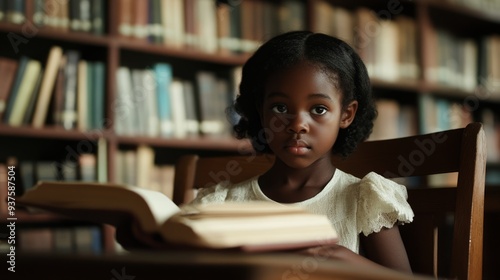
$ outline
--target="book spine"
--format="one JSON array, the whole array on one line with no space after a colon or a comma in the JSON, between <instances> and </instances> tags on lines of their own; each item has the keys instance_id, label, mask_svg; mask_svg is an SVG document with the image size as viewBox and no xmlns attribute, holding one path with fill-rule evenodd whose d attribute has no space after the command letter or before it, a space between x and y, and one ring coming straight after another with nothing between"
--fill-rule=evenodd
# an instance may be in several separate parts
<instances>
[{"instance_id":1,"label":"book spine","mask_svg":"<svg viewBox=\"0 0 500 280\"><path fill-rule=\"evenodd\" d=\"M5 0L7 1L6 10L6 18L8 22L15 24L22 24L25 20L25 5L24 0Z\"/></svg>"},{"instance_id":2,"label":"book spine","mask_svg":"<svg viewBox=\"0 0 500 280\"><path fill-rule=\"evenodd\" d=\"M140 112L144 114L144 116L146 123L146 135L153 137L159 137L160 133L159 119L157 102L157 94L155 78L155 74L153 70L149 69L141 70L142 91L144 95L144 99L141 103L142 103Z\"/></svg>"},{"instance_id":3,"label":"book spine","mask_svg":"<svg viewBox=\"0 0 500 280\"><path fill-rule=\"evenodd\" d=\"M86 119L89 129L94 129L96 126L97 121L96 119L96 115L93 104L95 103L94 99L97 94L92 90L95 85L94 77L95 67L95 63L88 60L86 72L87 70L86 78L87 76L86 85L88 91L86 103L88 104L87 108Z\"/></svg>"},{"instance_id":4,"label":"book spine","mask_svg":"<svg viewBox=\"0 0 500 280\"><path fill-rule=\"evenodd\" d=\"M18 61L13 59L4 58L0 58L0 77L2 77L2 83L0 83L0 120L2 120L5 112L14 81L18 66Z\"/></svg>"},{"instance_id":5,"label":"book spine","mask_svg":"<svg viewBox=\"0 0 500 280\"><path fill-rule=\"evenodd\" d=\"M156 82L157 86L156 89L159 119L160 125L160 135L165 137L172 136L173 132L172 115L171 108L170 85L173 79L172 72L172 68L170 64L163 63L159 63L154 66L155 70Z\"/></svg>"},{"instance_id":6,"label":"book spine","mask_svg":"<svg viewBox=\"0 0 500 280\"><path fill-rule=\"evenodd\" d=\"M73 51L71 50L67 52L67 62L65 70L65 80L64 103L64 109L62 117L63 127L68 130L73 129L75 126L77 119L76 111L77 85L77 71L78 63L80 55L78 51Z\"/></svg>"},{"instance_id":7,"label":"book spine","mask_svg":"<svg viewBox=\"0 0 500 280\"><path fill-rule=\"evenodd\" d=\"M149 40L154 43L163 43L163 30L162 19L161 4L161 0L149 0L149 10L148 14L149 30L148 35L149 33Z\"/></svg>"},{"instance_id":8,"label":"book spine","mask_svg":"<svg viewBox=\"0 0 500 280\"><path fill-rule=\"evenodd\" d=\"M132 27L133 37L140 39L147 39L148 33L148 9L149 1L141 0L132 0Z\"/></svg>"},{"instance_id":9,"label":"book spine","mask_svg":"<svg viewBox=\"0 0 500 280\"><path fill-rule=\"evenodd\" d=\"M85 154L81 154L78 159L79 173L80 180L86 182L96 182L97 178L97 160L95 155L86 153Z\"/></svg>"},{"instance_id":10,"label":"book spine","mask_svg":"<svg viewBox=\"0 0 500 280\"><path fill-rule=\"evenodd\" d=\"M197 103L195 95L193 82L187 80L183 82L183 86L184 100L185 104L184 105L186 113L186 126L187 134L192 135L199 135L199 124L198 111Z\"/></svg>"},{"instance_id":11,"label":"book spine","mask_svg":"<svg viewBox=\"0 0 500 280\"><path fill-rule=\"evenodd\" d=\"M82 23L80 15L81 15L81 6L80 4L82 0L70 0L69 3L69 17L70 29L73 31L78 31L82 30Z\"/></svg>"},{"instance_id":12,"label":"book spine","mask_svg":"<svg viewBox=\"0 0 500 280\"><path fill-rule=\"evenodd\" d=\"M20 126L22 123L24 115L28 107L31 97L36 86L36 82L41 70L41 66L40 62L36 60L30 59L26 65L26 69L13 105L11 114L10 114L8 123L13 126Z\"/></svg>"},{"instance_id":13,"label":"book spine","mask_svg":"<svg viewBox=\"0 0 500 280\"><path fill-rule=\"evenodd\" d=\"M88 117L87 116L89 109L88 109L91 105L87 103L88 99L88 95L92 93L88 89L87 79L88 69L88 62L82 59L78 62L77 81L77 129L81 131L86 131L92 125L87 122Z\"/></svg>"},{"instance_id":14,"label":"book spine","mask_svg":"<svg viewBox=\"0 0 500 280\"><path fill-rule=\"evenodd\" d=\"M199 34L198 40L196 46L199 49L203 51L212 53L217 51L218 47L217 36L217 21L216 17L217 13L215 4L211 1L201 0L197 0L195 8L199 19L196 23Z\"/></svg>"},{"instance_id":15,"label":"book spine","mask_svg":"<svg viewBox=\"0 0 500 280\"><path fill-rule=\"evenodd\" d=\"M128 68L123 66L118 69L117 74L116 83L117 81L117 95L118 101L115 110L115 118L116 122L115 127L116 133L119 135L132 135L135 131L138 126L138 114L135 109L134 104L133 86L131 70Z\"/></svg>"},{"instance_id":16,"label":"book spine","mask_svg":"<svg viewBox=\"0 0 500 280\"><path fill-rule=\"evenodd\" d=\"M62 8L58 5L57 0L45 0L45 4L44 9L45 7L45 11L44 22L43 20L44 25L52 27L57 27L58 20L57 17L57 11L61 9Z\"/></svg>"},{"instance_id":17,"label":"book spine","mask_svg":"<svg viewBox=\"0 0 500 280\"><path fill-rule=\"evenodd\" d=\"M57 46L53 46L50 51L48 56L47 61L45 68L44 74L40 88L39 95L35 109L33 119L32 125L35 127L42 127L45 123L47 117L47 113L49 104L54 87L57 76L58 70L61 63L63 53L62 48Z\"/></svg>"},{"instance_id":18,"label":"book spine","mask_svg":"<svg viewBox=\"0 0 500 280\"><path fill-rule=\"evenodd\" d=\"M185 31L184 44L188 47L196 47L198 40L198 33L196 22L196 6L197 0L184 0L184 21L185 19L184 26L185 26L184 33Z\"/></svg>"},{"instance_id":19,"label":"book spine","mask_svg":"<svg viewBox=\"0 0 500 280\"><path fill-rule=\"evenodd\" d=\"M37 26L43 26L45 13L44 11L45 9L44 4L45 6L45 0L34 0L34 4L33 17L32 16L33 23Z\"/></svg>"},{"instance_id":20,"label":"book spine","mask_svg":"<svg viewBox=\"0 0 500 280\"><path fill-rule=\"evenodd\" d=\"M9 97L6 108L5 109L4 119L4 123L8 123L10 118L15 101L17 98L18 92L22 82L29 59L29 58L25 56L21 56L18 63L19 63L16 74L15 75L15 79L10 92Z\"/></svg>"},{"instance_id":21,"label":"book spine","mask_svg":"<svg viewBox=\"0 0 500 280\"><path fill-rule=\"evenodd\" d=\"M89 0L80 0L79 6L79 16L81 23L81 30L85 32L90 32L92 28L91 13L91 1Z\"/></svg>"},{"instance_id":22,"label":"book spine","mask_svg":"<svg viewBox=\"0 0 500 280\"><path fill-rule=\"evenodd\" d=\"M64 54L58 66L57 75L54 87L53 93L52 104L52 108L53 108L51 117L52 117L51 121L57 126L62 127L62 116L64 109L64 96L65 74L64 75L67 62L67 56Z\"/></svg>"},{"instance_id":23,"label":"book spine","mask_svg":"<svg viewBox=\"0 0 500 280\"><path fill-rule=\"evenodd\" d=\"M134 0L119 0L121 1L117 1L118 5L118 33L124 37L128 37L132 36L133 32L133 28L132 15L133 11L132 7Z\"/></svg>"},{"instance_id":24,"label":"book spine","mask_svg":"<svg viewBox=\"0 0 500 280\"><path fill-rule=\"evenodd\" d=\"M200 131L204 134L220 134L223 130L223 119L221 119L218 111L220 108L218 101L219 95L217 87L217 78L214 73L201 71L196 74L196 79L198 88L200 111Z\"/></svg>"},{"instance_id":25,"label":"book spine","mask_svg":"<svg viewBox=\"0 0 500 280\"><path fill-rule=\"evenodd\" d=\"M41 83L43 77L44 69L41 69L37 77L35 84L31 93L28 105L22 121L23 126L24 125L28 125L30 124L33 117L34 109L36 102L38 98L38 94L40 89Z\"/></svg>"},{"instance_id":26,"label":"book spine","mask_svg":"<svg viewBox=\"0 0 500 280\"><path fill-rule=\"evenodd\" d=\"M108 178L108 174L107 170L108 168L108 155L107 140L103 138L99 138L97 144L98 149L97 150L97 181L101 183L106 183L109 181Z\"/></svg>"},{"instance_id":27,"label":"book spine","mask_svg":"<svg viewBox=\"0 0 500 280\"><path fill-rule=\"evenodd\" d=\"M171 96L172 112L172 116L174 131L174 136L181 138L187 136L186 123L186 113L184 105L185 101L184 99L185 97L183 90L183 86L182 81L178 80L179 79L174 79L170 86Z\"/></svg>"},{"instance_id":28,"label":"book spine","mask_svg":"<svg viewBox=\"0 0 500 280\"><path fill-rule=\"evenodd\" d=\"M5 20L6 18L6 8L7 0L0 0L0 22Z\"/></svg>"},{"instance_id":29,"label":"book spine","mask_svg":"<svg viewBox=\"0 0 500 280\"><path fill-rule=\"evenodd\" d=\"M92 12L91 11L92 28L92 32L96 35L101 35L105 33L105 11L105 7L106 1L98 0L92 0L91 6Z\"/></svg>"},{"instance_id":30,"label":"book spine","mask_svg":"<svg viewBox=\"0 0 500 280\"><path fill-rule=\"evenodd\" d=\"M92 77L93 85L92 89L93 100L92 104L93 110L93 116L92 129L102 129L105 121L104 116L105 95L106 67L104 63L99 61L93 63L93 79Z\"/></svg>"}]
</instances>

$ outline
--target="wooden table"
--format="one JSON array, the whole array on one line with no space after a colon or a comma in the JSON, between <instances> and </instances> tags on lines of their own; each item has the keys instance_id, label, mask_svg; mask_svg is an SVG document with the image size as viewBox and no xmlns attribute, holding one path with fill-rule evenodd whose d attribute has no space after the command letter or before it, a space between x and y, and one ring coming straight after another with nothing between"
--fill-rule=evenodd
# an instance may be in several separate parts
<instances>
[{"instance_id":1,"label":"wooden table","mask_svg":"<svg viewBox=\"0 0 500 280\"><path fill-rule=\"evenodd\" d=\"M285 279L289 280L338 279L420 279L424 280L434 278L408 275L399 273L388 269L366 270L353 266L330 260L325 260L318 257L293 254L255 254L208 252L152 252L151 251L94 256L88 255L51 254L17 254L16 259L16 272L6 279L102 279L111 280L170 279L204 279L258 280ZM2 259L2 267L5 268L5 261ZM2 254L4 260L6 255Z\"/></svg>"}]
</instances>

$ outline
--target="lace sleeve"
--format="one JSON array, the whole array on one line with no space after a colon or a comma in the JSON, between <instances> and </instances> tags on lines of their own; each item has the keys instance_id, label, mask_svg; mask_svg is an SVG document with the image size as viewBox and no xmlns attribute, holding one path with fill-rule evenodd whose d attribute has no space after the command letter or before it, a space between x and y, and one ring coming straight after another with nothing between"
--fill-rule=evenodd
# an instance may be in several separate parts
<instances>
[{"instance_id":1,"label":"lace sleeve","mask_svg":"<svg viewBox=\"0 0 500 280\"><path fill-rule=\"evenodd\" d=\"M372 172L368 174L359 181L359 194L357 214L357 218L358 232L362 232L365 235L375 232L379 232L383 227L390 228L397 222L402 223L408 223L412 221L414 214L410 206L407 201L407 192L406 187Z\"/></svg>"},{"instance_id":2,"label":"lace sleeve","mask_svg":"<svg viewBox=\"0 0 500 280\"><path fill-rule=\"evenodd\" d=\"M199 189L196 196L189 204L199 204L214 203L226 201L225 200L228 192L228 188L225 187L225 184L218 184L213 186L206 188Z\"/></svg>"}]
</instances>

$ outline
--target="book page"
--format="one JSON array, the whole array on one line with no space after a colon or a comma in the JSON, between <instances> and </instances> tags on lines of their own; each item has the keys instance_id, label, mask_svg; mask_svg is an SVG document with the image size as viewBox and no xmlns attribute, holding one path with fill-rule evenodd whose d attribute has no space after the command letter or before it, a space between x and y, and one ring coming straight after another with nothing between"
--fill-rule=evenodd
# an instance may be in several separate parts
<instances>
[{"instance_id":1,"label":"book page","mask_svg":"<svg viewBox=\"0 0 500 280\"><path fill-rule=\"evenodd\" d=\"M174 202L164 195L160 196L161 193L139 188L134 186L133 190L137 193L141 195L141 196L146 202L150 207L150 209L158 225L162 224L165 221L180 210L178 206Z\"/></svg>"},{"instance_id":2,"label":"book page","mask_svg":"<svg viewBox=\"0 0 500 280\"><path fill-rule=\"evenodd\" d=\"M114 225L120 223L123 219L125 214L132 216L145 232L157 232L159 225L175 213L179 211L179 207L172 202L167 196L162 193L132 186L81 182L47 182L39 182L35 187L16 200L22 205L29 206L33 208L42 209L76 218L80 218L91 221L108 223Z\"/></svg>"},{"instance_id":3,"label":"book page","mask_svg":"<svg viewBox=\"0 0 500 280\"><path fill-rule=\"evenodd\" d=\"M335 243L338 239L337 233L326 216L311 213L300 207L267 202L227 202L220 204L206 204L183 206L180 212L165 222L161 228L162 237L173 244L182 244L190 246L209 248L233 248L242 247L251 248L256 246L262 250L269 248L288 248Z\"/></svg>"},{"instance_id":4,"label":"book page","mask_svg":"<svg viewBox=\"0 0 500 280\"><path fill-rule=\"evenodd\" d=\"M190 218L199 217L207 215L211 217L218 216L233 216L238 217L248 215L254 216L259 215L274 215L278 214L307 213L303 208L289 205L285 205L278 203L259 201L235 202L228 201L230 202L203 204L187 204L181 207L180 215L193 216Z\"/></svg>"}]
</instances>

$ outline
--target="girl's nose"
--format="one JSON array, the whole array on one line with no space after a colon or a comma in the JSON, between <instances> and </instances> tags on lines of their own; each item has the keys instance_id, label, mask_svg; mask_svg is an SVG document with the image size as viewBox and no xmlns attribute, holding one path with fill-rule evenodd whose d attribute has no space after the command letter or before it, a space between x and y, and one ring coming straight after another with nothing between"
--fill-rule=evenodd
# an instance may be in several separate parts
<instances>
[{"instance_id":1,"label":"girl's nose","mask_svg":"<svg viewBox=\"0 0 500 280\"><path fill-rule=\"evenodd\" d=\"M307 121L308 117L304 114L298 113L299 114L294 114L289 116L289 122L287 126L287 132L297 134L303 134L308 132L309 128Z\"/></svg>"}]
</instances>

